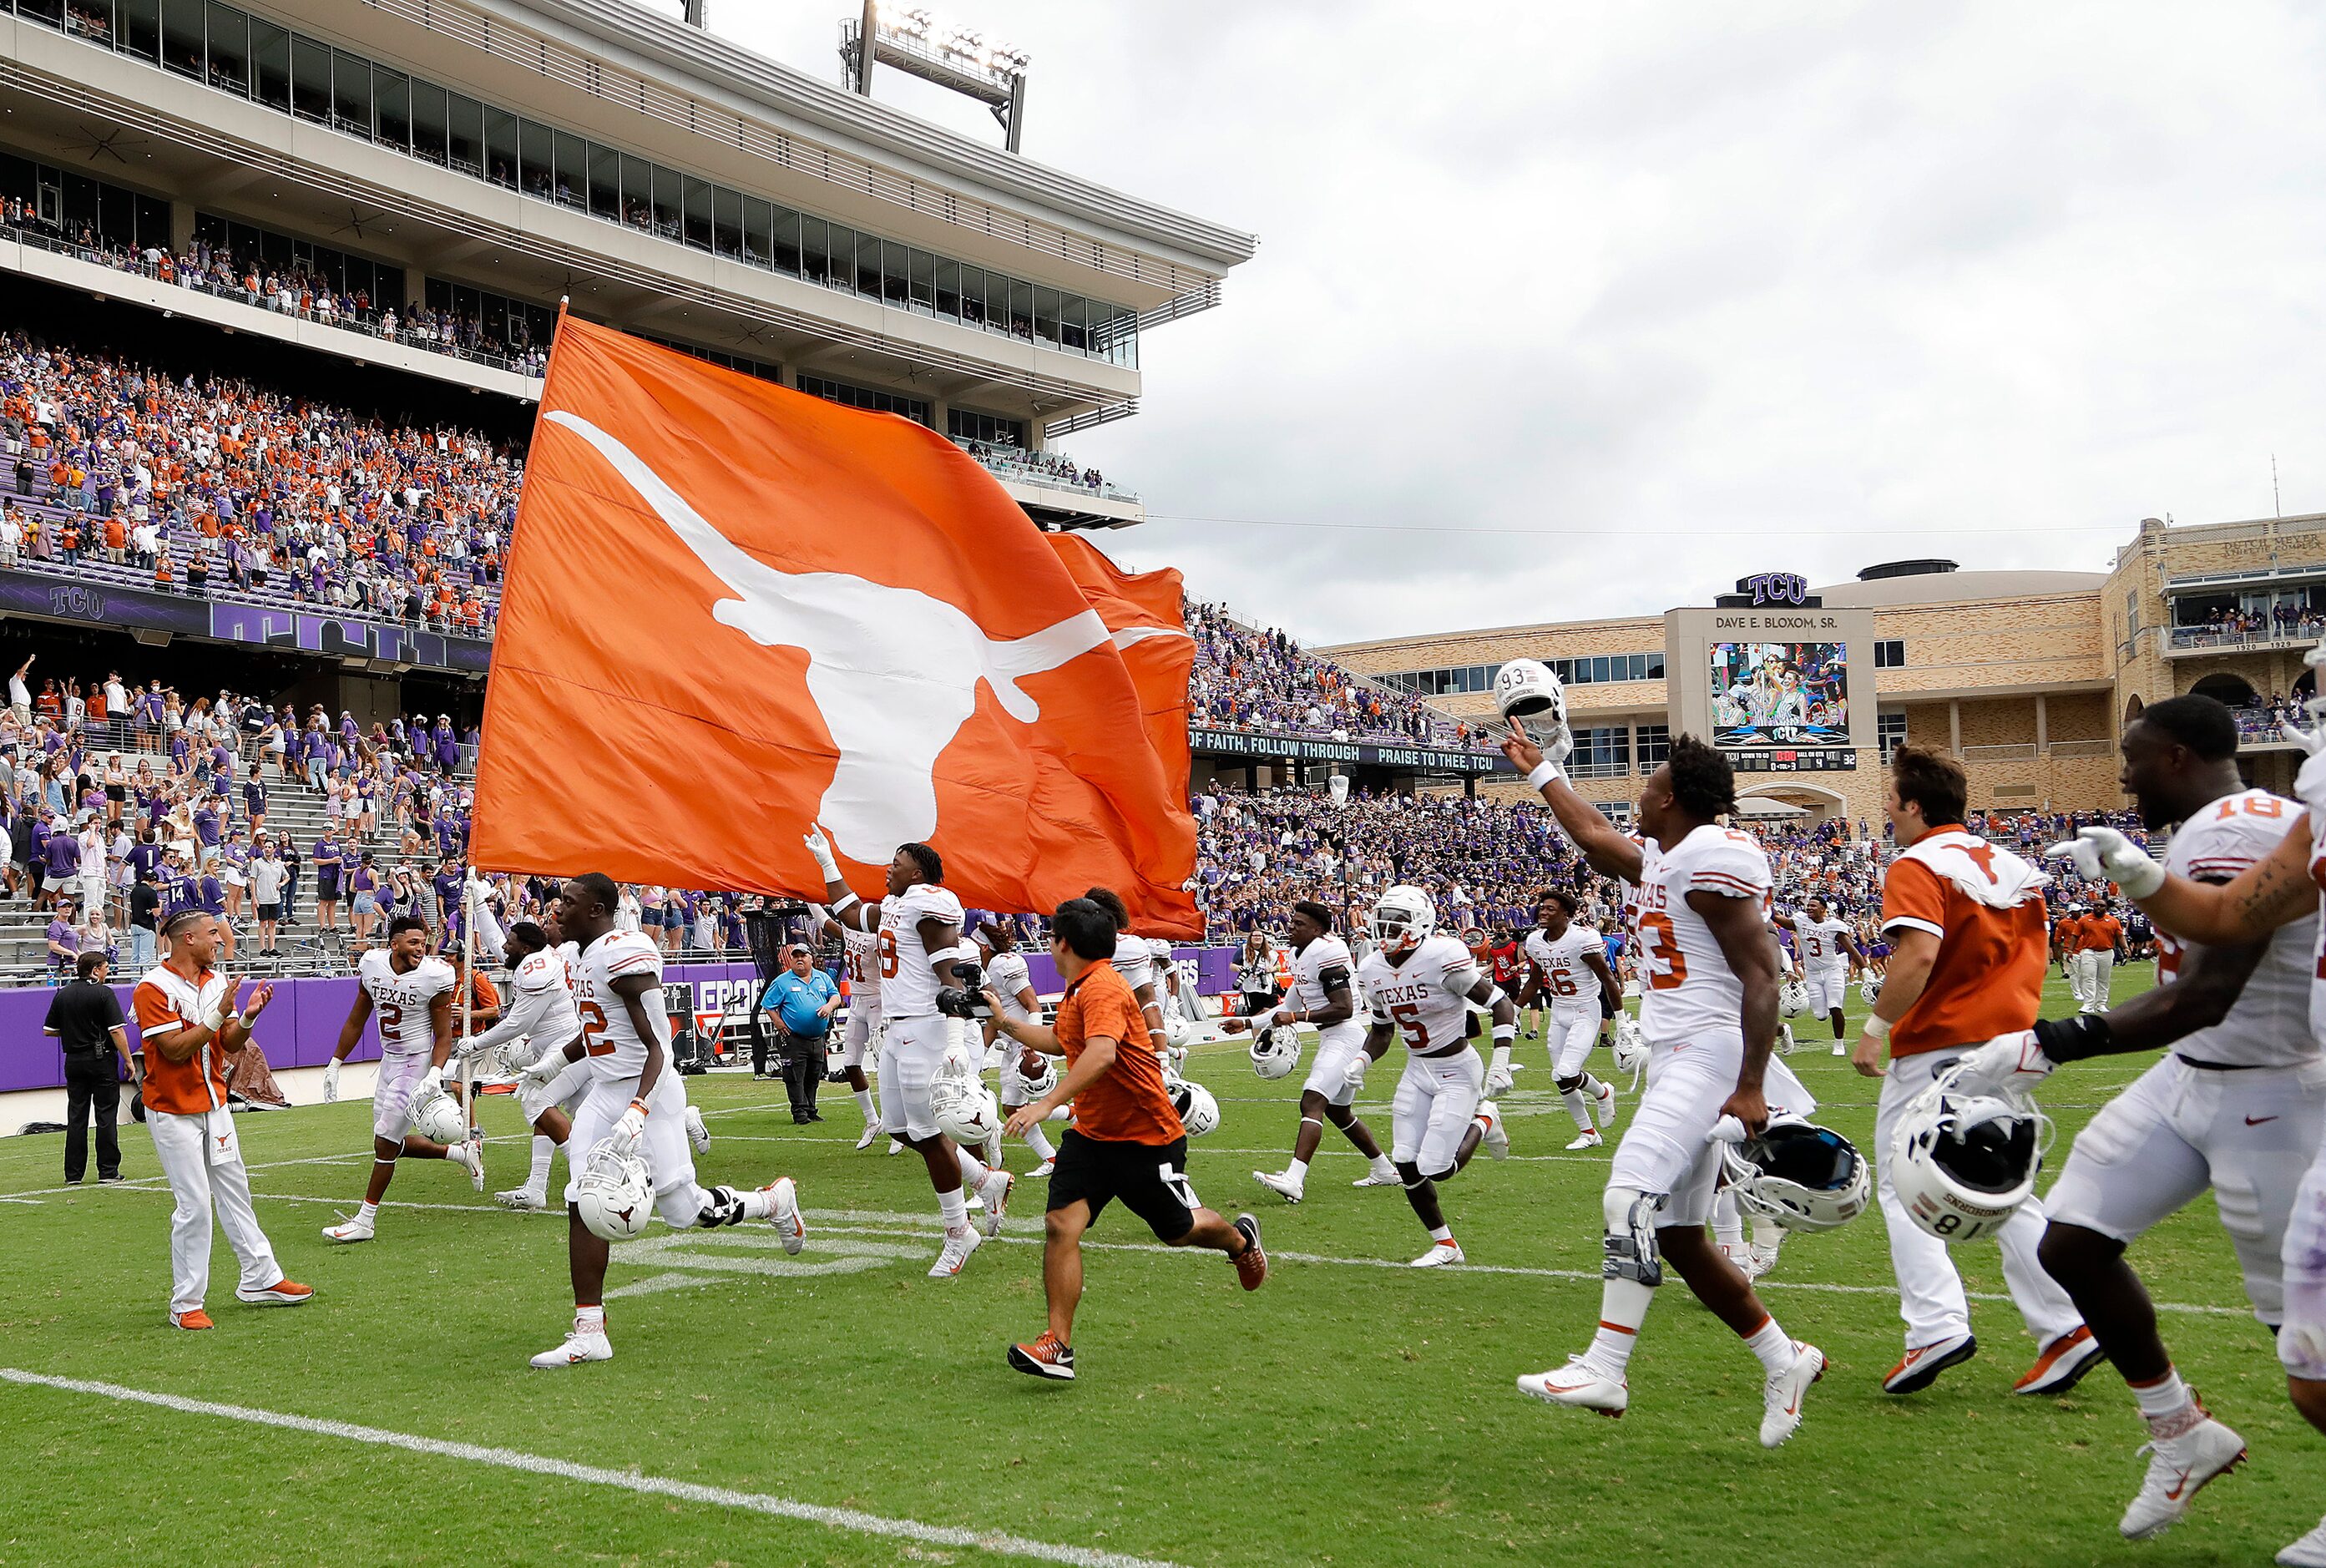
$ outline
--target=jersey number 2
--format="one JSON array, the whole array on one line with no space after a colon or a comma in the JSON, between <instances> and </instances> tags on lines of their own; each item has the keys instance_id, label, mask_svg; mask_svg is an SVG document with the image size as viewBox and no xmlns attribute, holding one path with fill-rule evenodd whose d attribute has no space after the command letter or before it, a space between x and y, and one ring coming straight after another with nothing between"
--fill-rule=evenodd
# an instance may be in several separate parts
<instances>
[{"instance_id":1,"label":"jersey number 2","mask_svg":"<svg viewBox=\"0 0 2326 1568\"><path fill-rule=\"evenodd\" d=\"M604 1039L608 1021L601 1008L595 1002L584 1001L576 1004L583 1026L586 1055L594 1056L612 1054L617 1048Z\"/></svg>"}]
</instances>

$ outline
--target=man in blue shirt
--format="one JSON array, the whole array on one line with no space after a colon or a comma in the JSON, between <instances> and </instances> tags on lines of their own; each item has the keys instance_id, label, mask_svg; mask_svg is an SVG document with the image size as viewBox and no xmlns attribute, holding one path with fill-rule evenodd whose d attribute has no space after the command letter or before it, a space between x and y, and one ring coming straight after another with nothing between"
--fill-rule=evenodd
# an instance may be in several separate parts
<instances>
[{"instance_id":1,"label":"man in blue shirt","mask_svg":"<svg viewBox=\"0 0 2326 1568\"><path fill-rule=\"evenodd\" d=\"M826 1045L832 1017L840 1005L837 988L830 975L815 966L809 947L795 944L787 951L787 968L768 985L761 1007L775 1020L781 1038L785 1080L795 1123L801 1125L823 1119L814 1108L816 1091L824 1076Z\"/></svg>"}]
</instances>

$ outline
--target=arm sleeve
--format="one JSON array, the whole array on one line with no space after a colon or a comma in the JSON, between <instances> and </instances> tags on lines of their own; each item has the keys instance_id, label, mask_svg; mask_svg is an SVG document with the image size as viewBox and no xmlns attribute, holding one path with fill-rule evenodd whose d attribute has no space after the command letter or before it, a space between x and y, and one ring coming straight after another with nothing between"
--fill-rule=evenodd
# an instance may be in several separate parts
<instances>
[{"instance_id":1,"label":"arm sleeve","mask_svg":"<svg viewBox=\"0 0 2326 1568\"><path fill-rule=\"evenodd\" d=\"M184 1021L178 1013L175 1004L155 986L141 983L134 992L134 1005L141 1039L159 1037L174 1032L184 1026Z\"/></svg>"},{"instance_id":2,"label":"arm sleeve","mask_svg":"<svg viewBox=\"0 0 2326 1568\"><path fill-rule=\"evenodd\" d=\"M1917 861L1902 858L1892 863L1884 881L1882 919L1884 931L1901 927L1945 937L1945 897L1943 885L1937 873Z\"/></svg>"},{"instance_id":3,"label":"arm sleeve","mask_svg":"<svg viewBox=\"0 0 2326 1568\"><path fill-rule=\"evenodd\" d=\"M539 987L516 986L515 1001L498 1022L475 1038L479 1048L494 1047L533 1034L546 1014L552 999L550 989L546 985ZM543 1041L543 1045L564 1043Z\"/></svg>"}]
</instances>

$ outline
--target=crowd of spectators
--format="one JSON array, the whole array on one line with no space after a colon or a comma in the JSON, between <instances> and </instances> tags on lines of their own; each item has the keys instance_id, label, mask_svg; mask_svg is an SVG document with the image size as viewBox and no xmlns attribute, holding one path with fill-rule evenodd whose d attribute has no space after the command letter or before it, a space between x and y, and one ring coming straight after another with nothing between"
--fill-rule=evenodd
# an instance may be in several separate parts
<instances>
[{"instance_id":1,"label":"crowd of spectators","mask_svg":"<svg viewBox=\"0 0 2326 1568\"><path fill-rule=\"evenodd\" d=\"M957 443L987 468L1005 477L1024 477L1038 483L1075 488L1096 493L1106 490L1106 481L1100 471L1079 463L1065 453L1053 451L1037 452L1017 445L963 438Z\"/></svg>"},{"instance_id":2,"label":"crowd of spectators","mask_svg":"<svg viewBox=\"0 0 2326 1568\"><path fill-rule=\"evenodd\" d=\"M44 348L21 334L0 338L0 442L14 494L0 494L0 565L96 566L168 592L280 593L297 602L474 635L485 634L494 611L522 472L519 458L470 431L394 426L224 378L176 379L115 359Z\"/></svg>"},{"instance_id":3,"label":"crowd of spectators","mask_svg":"<svg viewBox=\"0 0 2326 1568\"><path fill-rule=\"evenodd\" d=\"M2280 602L2265 612L2234 606L2217 606L2199 621L2172 627L2173 639L2180 647L2267 639L2316 639L2326 635L2326 612L2306 605Z\"/></svg>"},{"instance_id":4,"label":"crowd of spectators","mask_svg":"<svg viewBox=\"0 0 2326 1568\"><path fill-rule=\"evenodd\" d=\"M1253 629L1234 619L1223 606L1189 601L1184 614L1197 653L1189 693L1190 723L1213 728L1289 733L1340 740L1376 740L1484 750L1487 741L1466 723L1433 710L1414 696L1371 682L1305 650L1282 630Z\"/></svg>"},{"instance_id":5,"label":"crowd of spectators","mask_svg":"<svg viewBox=\"0 0 2326 1568\"><path fill-rule=\"evenodd\" d=\"M13 196L0 204L0 225L38 239L76 258L326 325L358 331L400 345L456 356L537 378L544 377L549 344L532 342L522 320L509 322L506 336L489 330L480 317L402 302L373 299L367 289L304 267L275 265L197 237L182 253L151 245L138 247L102 235L86 224L70 228L44 221L33 205Z\"/></svg>"}]
</instances>

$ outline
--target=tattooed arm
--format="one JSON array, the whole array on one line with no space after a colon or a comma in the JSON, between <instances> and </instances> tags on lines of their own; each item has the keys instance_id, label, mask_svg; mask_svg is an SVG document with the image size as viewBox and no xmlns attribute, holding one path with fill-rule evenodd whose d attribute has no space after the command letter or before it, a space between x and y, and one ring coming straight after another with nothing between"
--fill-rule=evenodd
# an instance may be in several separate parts
<instances>
[{"instance_id":1,"label":"tattooed arm","mask_svg":"<svg viewBox=\"0 0 2326 1568\"><path fill-rule=\"evenodd\" d=\"M2160 929L2181 939L2209 947L2242 946L2260 941L2277 929L2319 910L2321 893L2309 873L2312 837L2306 817L2293 826L2274 852L2226 884L2200 883L2173 875L2150 897L2135 901Z\"/></svg>"}]
</instances>

